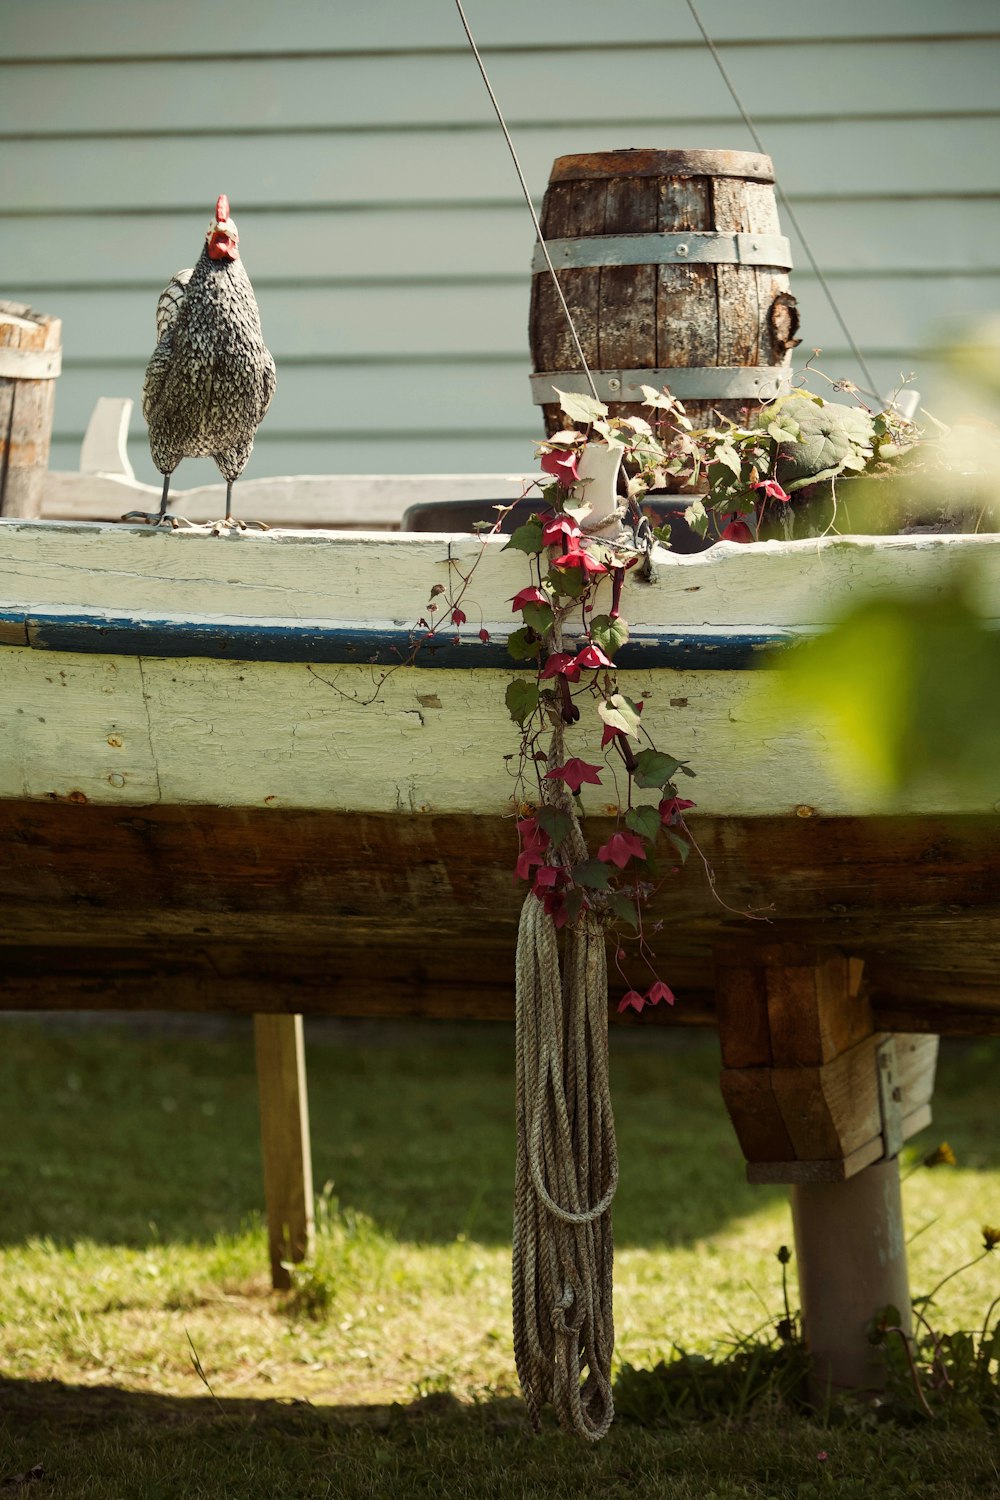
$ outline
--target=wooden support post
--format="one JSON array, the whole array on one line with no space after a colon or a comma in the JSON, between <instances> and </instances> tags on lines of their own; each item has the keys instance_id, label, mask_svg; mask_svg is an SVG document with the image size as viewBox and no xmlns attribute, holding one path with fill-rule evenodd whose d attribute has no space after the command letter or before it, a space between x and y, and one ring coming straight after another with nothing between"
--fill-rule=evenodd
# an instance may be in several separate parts
<instances>
[{"instance_id":1,"label":"wooden support post","mask_svg":"<svg viewBox=\"0 0 1000 1500\"><path fill-rule=\"evenodd\" d=\"M938 1038L875 1032L860 963L844 955L790 943L741 948L717 954L716 1001L723 1061L722 1091L747 1161L750 1182L791 1184L801 1302L806 1336L814 1361L814 1390L880 1387L883 1361L867 1342L866 1327L874 1313L890 1303L898 1308L907 1332L910 1317L897 1155L903 1140L929 1123Z\"/></svg>"},{"instance_id":2,"label":"wooden support post","mask_svg":"<svg viewBox=\"0 0 1000 1500\"><path fill-rule=\"evenodd\" d=\"M302 1016L258 1014L253 1017L261 1120L264 1183L272 1280L275 1289L286 1289L292 1284L287 1265L305 1260L312 1252L314 1244L313 1189Z\"/></svg>"},{"instance_id":3,"label":"wooden support post","mask_svg":"<svg viewBox=\"0 0 1000 1500\"><path fill-rule=\"evenodd\" d=\"M805 1183L791 1186L791 1200L804 1334L812 1359L811 1384L815 1400L850 1389L880 1390L884 1384L884 1351L868 1342L867 1328L874 1314L890 1304L899 1310L901 1327L909 1337L912 1330L898 1160L893 1158L871 1165L841 1184Z\"/></svg>"}]
</instances>

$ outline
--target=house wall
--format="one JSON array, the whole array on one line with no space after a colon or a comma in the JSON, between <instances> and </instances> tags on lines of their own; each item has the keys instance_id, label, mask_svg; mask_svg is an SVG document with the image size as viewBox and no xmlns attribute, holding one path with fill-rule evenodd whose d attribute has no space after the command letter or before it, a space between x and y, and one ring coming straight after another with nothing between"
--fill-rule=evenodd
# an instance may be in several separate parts
<instances>
[{"instance_id":1,"label":"house wall","mask_svg":"<svg viewBox=\"0 0 1000 1500\"><path fill-rule=\"evenodd\" d=\"M217 193L228 192L280 379L248 474L524 470L541 427L528 392L527 316L533 232L502 140L451 0L295 0L284 6L260 0L6 0L0 23L0 293L64 318L64 372L59 381L53 467L76 467L84 424L98 395L140 396L157 295L171 273L196 257ZM883 392L912 370L930 408L947 416L953 398L936 350L971 319L1000 301L1000 138L995 80L1000 74L1000 20L986 0L821 3L817 0L700 0L700 12L744 98L840 306ZM625 146L754 148L683 0L467 0L466 6L537 202L556 155ZM794 233L804 357L820 346L819 367L833 377L861 378ZM155 479L137 411L130 450L140 478ZM212 464L187 462L184 486L217 478Z\"/></svg>"}]
</instances>

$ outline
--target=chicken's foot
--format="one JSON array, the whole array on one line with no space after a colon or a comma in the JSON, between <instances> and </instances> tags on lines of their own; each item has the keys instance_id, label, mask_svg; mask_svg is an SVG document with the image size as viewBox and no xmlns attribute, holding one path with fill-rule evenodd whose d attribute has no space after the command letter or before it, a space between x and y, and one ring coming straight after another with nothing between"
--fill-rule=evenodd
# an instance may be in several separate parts
<instances>
[{"instance_id":1,"label":"chicken's foot","mask_svg":"<svg viewBox=\"0 0 1000 1500\"><path fill-rule=\"evenodd\" d=\"M183 526L194 529L194 524L184 517L168 514L166 509L167 505L171 474L166 474L164 478L160 507L158 513L147 513L136 510L128 512L121 517L122 522L139 522L153 526L168 525L175 530Z\"/></svg>"}]
</instances>

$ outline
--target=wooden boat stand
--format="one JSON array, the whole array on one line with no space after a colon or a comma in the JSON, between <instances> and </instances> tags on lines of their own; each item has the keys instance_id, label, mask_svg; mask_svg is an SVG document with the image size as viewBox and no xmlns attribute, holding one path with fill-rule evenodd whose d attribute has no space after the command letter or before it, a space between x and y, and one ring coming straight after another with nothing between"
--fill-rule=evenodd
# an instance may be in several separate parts
<instances>
[{"instance_id":1,"label":"wooden boat stand","mask_svg":"<svg viewBox=\"0 0 1000 1500\"><path fill-rule=\"evenodd\" d=\"M716 1010L722 1058L721 1090L747 1161L751 1183L789 1183L803 1318L818 1389L878 1388L882 1377L880 1352L867 1341L866 1328L875 1311L894 1304L908 1323L909 1301L897 1155L904 1140L929 1122L938 1037L876 1031L859 960L799 943L734 943L716 951ZM273 1284L278 1288L290 1285L289 1266L308 1257L313 1240L312 1187L302 1016L258 1015L254 1018L261 1111L264 1175Z\"/></svg>"}]
</instances>

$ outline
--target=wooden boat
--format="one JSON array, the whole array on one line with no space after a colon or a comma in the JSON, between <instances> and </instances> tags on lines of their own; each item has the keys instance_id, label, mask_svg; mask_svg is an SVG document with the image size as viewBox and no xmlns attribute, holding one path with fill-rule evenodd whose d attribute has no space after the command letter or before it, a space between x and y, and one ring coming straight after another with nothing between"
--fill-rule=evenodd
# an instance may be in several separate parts
<instances>
[{"instance_id":1,"label":"wooden boat","mask_svg":"<svg viewBox=\"0 0 1000 1500\"><path fill-rule=\"evenodd\" d=\"M73 523L1 522L0 689L6 732L0 767L0 818L4 825L4 999L22 1004L27 988L50 1004L196 1004L207 985L218 1008L509 1014L513 931L522 891L512 884L515 732L503 703L511 597L524 584L523 556L467 536L277 531L228 537ZM923 537L720 546L696 557L661 556L655 585L631 587L632 636L620 655L627 691L646 694L657 740L697 770L693 825L725 906L694 867L669 884L664 895L664 965L680 997L677 1020L709 1013L714 945L753 926L741 911L767 917L769 934L838 945L866 960L876 1013L891 1030L991 1029L998 1011L994 808L949 792L888 814L871 792L838 781L831 726L788 723L766 675L752 670L766 648L821 625L845 589L930 588L944 565L975 558L984 591L1000 578L1000 538ZM470 622L407 660L432 587L483 553L465 603ZM577 753L598 760L598 747L582 736ZM602 789L584 803L599 822Z\"/></svg>"},{"instance_id":2,"label":"wooden boat","mask_svg":"<svg viewBox=\"0 0 1000 1500\"><path fill-rule=\"evenodd\" d=\"M217 1010L255 1014L273 1275L287 1284L287 1264L310 1244L311 1184L300 1015L512 1017L515 932L524 886L514 883L517 736L503 702L505 680L515 673L504 639L514 622L510 601L526 581L523 554L471 535L315 530L217 535L82 522L0 520L0 1008ZM657 743L691 762L698 810L690 816L705 867L693 860L662 888L662 970L679 997L649 1019L720 1027L723 1091L754 1180L792 1182L804 1306L842 1384L865 1384L867 1298L906 1302L895 1153L929 1118L937 1033L1000 1032L1000 855L995 801L952 789L888 812L870 792L837 779L834 725L789 723L773 674L754 670L768 651L821 627L847 589L853 601L886 588L931 591L953 565L972 564L986 599L1000 584L1000 537L832 538L746 547L725 543L694 557L661 553L655 582L630 584L627 611L633 636L619 654L624 691L645 698ZM469 619L412 656L434 587L476 567L463 606ZM583 788L592 838L605 833L610 810L600 788ZM872 1281L844 1254L845 1237L865 1236ZM886 1232L900 1242L890 1278L873 1242ZM574 754L601 757L593 727L581 726ZM854 1264L850 1280L832 1281L834 1263Z\"/></svg>"}]
</instances>

